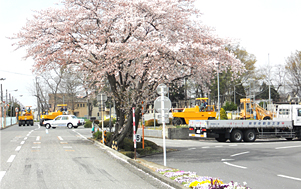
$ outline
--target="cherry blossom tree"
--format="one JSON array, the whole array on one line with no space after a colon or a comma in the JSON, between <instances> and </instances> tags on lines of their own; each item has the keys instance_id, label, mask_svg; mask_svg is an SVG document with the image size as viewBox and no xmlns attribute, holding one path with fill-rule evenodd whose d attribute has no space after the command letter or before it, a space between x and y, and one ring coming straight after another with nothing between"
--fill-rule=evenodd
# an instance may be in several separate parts
<instances>
[{"instance_id":1,"label":"cherry blossom tree","mask_svg":"<svg viewBox=\"0 0 301 189\"><path fill-rule=\"evenodd\" d=\"M35 61L34 69L39 72L60 66L73 68L87 76L85 79L101 90L108 82L110 89L108 95L114 98L119 119L119 124L112 139L119 142L131 135L132 119L131 107L136 107L136 127L140 116L141 102L147 103L153 101L156 95L155 90L159 83L168 84L175 81L180 81L184 78L190 78L201 85L210 82L216 72L216 63L220 63L219 70L226 70L230 69L233 77L238 77L244 68L240 61L235 58L234 54L224 49L231 41L222 39L214 35L213 29L202 24L200 11L194 7L194 0L130 0L63 0L61 8L37 11L33 19L28 22L14 38L20 39L15 44L19 48L25 47L27 51L27 57L32 57Z\"/></svg>"}]
</instances>

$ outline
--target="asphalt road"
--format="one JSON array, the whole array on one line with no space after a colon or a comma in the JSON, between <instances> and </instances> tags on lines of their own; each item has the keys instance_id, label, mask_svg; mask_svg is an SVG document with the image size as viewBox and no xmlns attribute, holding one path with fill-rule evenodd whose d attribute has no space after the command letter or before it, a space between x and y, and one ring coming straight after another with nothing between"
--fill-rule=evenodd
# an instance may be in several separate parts
<instances>
[{"instance_id":1,"label":"asphalt road","mask_svg":"<svg viewBox=\"0 0 301 189\"><path fill-rule=\"evenodd\" d=\"M286 189L297 189L301 188L301 141L287 141L279 139L269 140L261 140L251 143L220 143L214 140L204 140L200 141L188 140L170 140L166 139L166 147L176 149L179 151L172 152L168 152L166 158L166 166L181 169L179 170L196 172L200 176L210 176L219 178L228 183L228 182L233 181L241 183L246 182L249 187L256 189L265 189L269 188ZM144 157L143 159L163 165L163 155L161 154ZM146 138L153 141L162 147L163 140L155 138Z\"/></svg>"},{"instance_id":2,"label":"asphalt road","mask_svg":"<svg viewBox=\"0 0 301 189\"><path fill-rule=\"evenodd\" d=\"M24 126L20 127L16 125L0 131L1 137L1 152L0 189L39 188L103 188L107 189L126 188L145 188L149 189L162 188L170 188L167 185L138 169L130 164L107 153L100 147L95 145L85 138L91 136L90 129L86 129L82 127L75 129L62 128L50 129L45 129L45 127L40 127L37 123L33 126Z\"/></svg>"}]
</instances>

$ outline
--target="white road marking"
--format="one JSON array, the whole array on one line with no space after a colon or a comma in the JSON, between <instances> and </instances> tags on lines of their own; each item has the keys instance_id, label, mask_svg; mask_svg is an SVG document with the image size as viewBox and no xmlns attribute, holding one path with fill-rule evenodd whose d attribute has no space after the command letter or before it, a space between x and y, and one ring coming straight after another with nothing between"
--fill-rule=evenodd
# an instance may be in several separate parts
<instances>
[{"instance_id":1,"label":"white road marking","mask_svg":"<svg viewBox=\"0 0 301 189\"><path fill-rule=\"evenodd\" d=\"M0 171L0 183L2 179L6 173L6 171Z\"/></svg>"},{"instance_id":2,"label":"white road marking","mask_svg":"<svg viewBox=\"0 0 301 189\"><path fill-rule=\"evenodd\" d=\"M221 159L221 161L230 161L235 159Z\"/></svg>"},{"instance_id":3,"label":"white road marking","mask_svg":"<svg viewBox=\"0 0 301 189\"><path fill-rule=\"evenodd\" d=\"M17 155L11 155L7 161L8 162L12 162L16 156Z\"/></svg>"},{"instance_id":4,"label":"white road marking","mask_svg":"<svg viewBox=\"0 0 301 189\"><path fill-rule=\"evenodd\" d=\"M18 146L15 150L15 151L19 151L21 148L21 146Z\"/></svg>"},{"instance_id":5,"label":"white road marking","mask_svg":"<svg viewBox=\"0 0 301 189\"><path fill-rule=\"evenodd\" d=\"M20 145L21 144L22 146L25 142L26 141L21 141Z\"/></svg>"},{"instance_id":6,"label":"white road marking","mask_svg":"<svg viewBox=\"0 0 301 189\"><path fill-rule=\"evenodd\" d=\"M46 134L48 134L48 129L46 129Z\"/></svg>"},{"instance_id":7,"label":"white road marking","mask_svg":"<svg viewBox=\"0 0 301 189\"><path fill-rule=\"evenodd\" d=\"M231 157L232 157L245 154L249 153L249 151L245 152L244 152L231 155Z\"/></svg>"},{"instance_id":8,"label":"white road marking","mask_svg":"<svg viewBox=\"0 0 301 189\"><path fill-rule=\"evenodd\" d=\"M292 146L280 147L274 148L277 149L282 149L295 148L301 147L301 145L297 146Z\"/></svg>"},{"instance_id":9,"label":"white road marking","mask_svg":"<svg viewBox=\"0 0 301 189\"><path fill-rule=\"evenodd\" d=\"M36 141L39 141L41 137L39 136L37 136L36 139Z\"/></svg>"},{"instance_id":10,"label":"white road marking","mask_svg":"<svg viewBox=\"0 0 301 189\"><path fill-rule=\"evenodd\" d=\"M223 162L223 163L228 165L231 166L243 169L247 169L247 167L245 167L237 165L232 164L227 162Z\"/></svg>"},{"instance_id":11,"label":"white road marking","mask_svg":"<svg viewBox=\"0 0 301 189\"><path fill-rule=\"evenodd\" d=\"M24 140L27 140L27 137L25 137Z\"/></svg>"},{"instance_id":12,"label":"white road marking","mask_svg":"<svg viewBox=\"0 0 301 189\"><path fill-rule=\"evenodd\" d=\"M208 147L201 147L204 148L211 148L207 146Z\"/></svg>"},{"instance_id":13,"label":"white road marking","mask_svg":"<svg viewBox=\"0 0 301 189\"><path fill-rule=\"evenodd\" d=\"M78 131L72 130L79 135L81 135L79 136L85 140L88 140L86 137L77 132Z\"/></svg>"},{"instance_id":14,"label":"white road marking","mask_svg":"<svg viewBox=\"0 0 301 189\"><path fill-rule=\"evenodd\" d=\"M188 150L195 150L197 148L188 148Z\"/></svg>"},{"instance_id":15,"label":"white road marking","mask_svg":"<svg viewBox=\"0 0 301 189\"><path fill-rule=\"evenodd\" d=\"M34 146L31 148L41 148L41 146Z\"/></svg>"},{"instance_id":16,"label":"white road marking","mask_svg":"<svg viewBox=\"0 0 301 189\"><path fill-rule=\"evenodd\" d=\"M72 148L72 146L63 146L63 148Z\"/></svg>"},{"instance_id":17,"label":"white road marking","mask_svg":"<svg viewBox=\"0 0 301 189\"><path fill-rule=\"evenodd\" d=\"M41 142L33 142L33 144L41 144Z\"/></svg>"},{"instance_id":18,"label":"white road marking","mask_svg":"<svg viewBox=\"0 0 301 189\"><path fill-rule=\"evenodd\" d=\"M214 146L217 148L224 147L222 146Z\"/></svg>"},{"instance_id":19,"label":"white road marking","mask_svg":"<svg viewBox=\"0 0 301 189\"><path fill-rule=\"evenodd\" d=\"M301 181L301 178L298 178L284 175L277 175L277 176L290 179L294 180Z\"/></svg>"},{"instance_id":20,"label":"white road marking","mask_svg":"<svg viewBox=\"0 0 301 189\"><path fill-rule=\"evenodd\" d=\"M59 141L60 140L62 140L64 139L60 136L58 136Z\"/></svg>"},{"instance_id":21,"label":"white road marking","mask_svg":"<svg viewBox=\"0 0 301 189\"><path fill-rule=\"evenodd\" d=\"M232 146L233 148L233 146L237 146L237 144L233 144L228 146Z\"/></svg>"}]
</instances>

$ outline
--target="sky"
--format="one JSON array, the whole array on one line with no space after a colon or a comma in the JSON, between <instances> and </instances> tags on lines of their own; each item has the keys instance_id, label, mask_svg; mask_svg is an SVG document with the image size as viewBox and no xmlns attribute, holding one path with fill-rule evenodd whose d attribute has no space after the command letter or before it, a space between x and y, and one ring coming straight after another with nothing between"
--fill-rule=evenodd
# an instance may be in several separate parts
<instances>
[{"instance_id":1,"label":"sky","mask_svg":"<svg viewBox=\"0 0 301 189\"><path fill-rule=\"evenodd\" d=\"M280 64L285 65L285 59L297 50L301 50L301 27L300 23L301 13L301 0L209 0L196 0L196 6L204 14L201 18L203 24L215 28L215 34L223 38L229 38L238 42L249 53L254 55L257 59L256 68L267 68L268 64L271 66ZM49 0L45 1L37 0L0 0L0 22L1 26L0 35L0 55L1 59L0 74L0 78L6 78L6 80L0 82L4 91L3 94L7 91L25 106L33 106L35 109L37 100L32 94L33 84L35 77L32 72L33 59L23 60L26 53L25 49L20 49L15 51L11 44L15 41L5 38L12 36L20 30L20 28L26 24L26 19L30 19L33 14L32 10L39 10L54 6L60 0Z\"/></svg>"}]
</instances>

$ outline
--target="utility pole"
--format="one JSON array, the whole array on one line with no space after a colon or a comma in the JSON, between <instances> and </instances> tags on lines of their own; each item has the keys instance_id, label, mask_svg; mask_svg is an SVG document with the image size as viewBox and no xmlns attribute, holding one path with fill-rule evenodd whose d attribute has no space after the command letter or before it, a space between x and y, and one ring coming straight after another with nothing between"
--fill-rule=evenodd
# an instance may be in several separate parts
<instances>
[{"instance_id":1,"label":"utility pole","mask_svg":"<svg viewBox=\"0 0 301 189\"><path fill-rule=\"evenodd\" d=\"M268 55L268 67L269 73L268 77L269 87L269 105L271 102L271 96L270 83L270 72L271 68L270 70L269 57L269 53Z\"/></svg>"}]
</instances>

